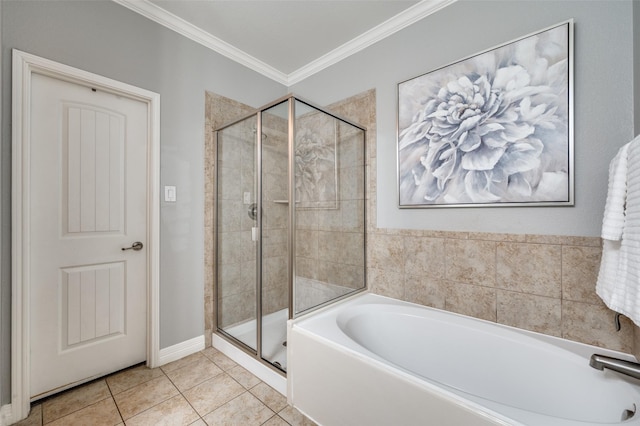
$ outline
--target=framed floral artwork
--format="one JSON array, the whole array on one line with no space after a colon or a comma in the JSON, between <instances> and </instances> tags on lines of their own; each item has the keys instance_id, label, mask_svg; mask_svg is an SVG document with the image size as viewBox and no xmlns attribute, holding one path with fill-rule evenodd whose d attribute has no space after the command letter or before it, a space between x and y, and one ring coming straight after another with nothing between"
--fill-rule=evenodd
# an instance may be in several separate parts
<instances>
[{"instance_id":1,"label":"framed floral artwork","mask_svg":"<svg viewBox=\"0 0 640 426\"><path fill-rule=\"evenodd\" d=\"M401 208L489 206L573 205L573 21L570 20L499 46L398 84L398 132L397 136L399 204Z\"/></svg>"}]
</instances>

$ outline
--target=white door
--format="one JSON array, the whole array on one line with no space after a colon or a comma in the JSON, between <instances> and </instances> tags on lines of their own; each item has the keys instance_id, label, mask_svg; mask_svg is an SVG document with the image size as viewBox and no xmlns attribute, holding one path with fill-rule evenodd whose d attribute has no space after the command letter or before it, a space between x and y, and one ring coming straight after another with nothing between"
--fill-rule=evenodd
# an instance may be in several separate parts
<instances>
[{"instance_id":1,"label":"white door","mask_svg":"<svg viewBox=\"0 0 640 426\"><path fill-rule=\"evenodd\" d=\"M147 341L147 175L148 105L143 102L81 85L34 73L31 85L31 141L28 177L30 185L29 283L30 319L30 394L33 399L146 360ZM142 242L142 250L127 249L135 242Z\"/></svg>"}]
</instances>

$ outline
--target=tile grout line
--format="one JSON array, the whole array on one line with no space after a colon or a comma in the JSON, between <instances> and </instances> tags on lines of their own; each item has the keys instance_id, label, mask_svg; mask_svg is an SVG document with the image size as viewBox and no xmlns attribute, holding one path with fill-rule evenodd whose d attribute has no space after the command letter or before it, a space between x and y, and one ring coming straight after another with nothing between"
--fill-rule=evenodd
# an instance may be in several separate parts
<instances>
[{"instance_id":1,"label":"tile grout line","mask_svg":"<svg viewBox=\"0 0 640 426\"><path fill-rule=\"evenodd\" d=\"M206 424L207 424L203 417L200 414L192 404L189 400L173 381L166 373L163 369L162 371L175 388L177 389L180 395L187 403L197 415L199 420L201 420ZM186 390L189 390L198 385L205 382L201 382ZM205 356L206 360L207 359L215 365L218 366L211 360ZM192 424L196 422L192 422L191 424Z\"/></svg>"},{"instance_id":2,"label":"tile grout line","mask_svg":"<svg viewBox=\"0 0 640 426\"><path fill-rule=\"evenodd\" d=\"M256 387L261 383L265 383L261 380L253 386L249 388L247 388L234 377L228 371L238 366L242 367L246 371L253 375L255 377L254 375L239 364L234 361L235 365L227 370L225 370L212 359L205 355L204 355L207 359L222 370L222 374L226 374L234 381L245 390L242 393L227 401L219 407L206 414L208 415L225 405L238 398L246 393L248 393L255 398L268 409L274 414L268 419L265 422L261 423L262 425L269 421L275 417L279 418L287 424L291 426L291 424L279 415L279 413L272 409L263 401L250 391L252 389ZM200 418L206 423L202 415ZM270 387L266 382L265 385Z\"/></svg>"},{"instance_id":3,"label":"tile grout line","mask_svg":"<svg viewBox=\"0 0 640 426\"><path fill-rule=\"evenodd\" d=\"M212 359L203 354L209 361L221 369L222 373L215 376L214 377L220 376L221 374L225 374L240 386L244 389L244 392L232 398L224 403L220 407L219 406L205 415L208 415L225 405L239 397L245 393L250 391L246 388L237 380L230 374L229 374L227 370L223 369L221 365L219 365ZM228 369L230 370L234 368L239 365L234 360L235 365ZM202 415L201 418L206 424L206 422Z\"/></svg>"},{"instance_id":4,"label":"tile grout line","mask_svg":"<svg viewBox=\"0 0 640 426\"><path fill-rule=\"evenodd\" d=\"M111 396L112 401L116 408L120 417L121 421L122 424L126 424L123 416L119 406L118 405L115 399L115 397L111 388L107 380L108 376L104 378L106 386L109 391L109 393Z\"/></svg>"},{"instance_id":5,"label":"tile grout line","mask_svg":"<svg viewBox=\"0 0 640 426\"><path fill-rule=\"evenodd\" d=\"M110 398L108 397L104 398L93 402L82 407L74 410L62 416L56 418L50 421L45 423L44 416L44 404L46 401L56 399L57 397L73 391L73 390L83 386L87 386L100 381L104 381L111 396L111 393L107 383L106 382L106 377L99 377L77 386L62 391L58 394L54 394L46 397L42 399L37 402L41 407L41 424L44 425L50 424L55 422L96 404Z\"/></svg>"},{"instance_id":6,"label":"tile grout line","mask_svg":"<svg viewBox=\"0 0 640 426\"><path fill-rule=\"evenodd\" d=\"M142 411L126 420L130 420L139 415L155 408L159 405L162 404L179 395L185 400L202 421L204 421L198 412L191 404L187 398L183 394L166 372L161 367L158 368L173 387L178 391L178 395L173 395ZM177 369L176 370L187 367L195 363L195 361ZM137 386L141 384L147 383L161 377L158 377L139 384ZM126 426L126 422L123 417L123 421Z\"/></svg>"},{"instance_id":7,"label":"tile grout line","mask_svg":"<svg viewBox=\"0 0 640 426\"><path fill-rule=\"evenodd\" d=\"M231 375L219 365L211 358L204 354L202 354L206 360L214 365L222 371L220 373L202 382L198 383L187 389L184 390L187 391L207 381L224 374L228 376L244 389L244 392L228 401L225 402L222 406L223 406L245 393L249 391ZM182 398L185 400L198 416L198 418L206 424L206 421L204 420L204 416L199 413L189 400L168 375L160 366L162 372L176 389ZM205 416L213 412L221 407L219 407L210 412L205 414ZM180 368L185 368L191 364L188 364ZM198 361L194 361L192 364L196 363ZM148 410L152 408L151 406Z\"/></svg>"}]
</instances>

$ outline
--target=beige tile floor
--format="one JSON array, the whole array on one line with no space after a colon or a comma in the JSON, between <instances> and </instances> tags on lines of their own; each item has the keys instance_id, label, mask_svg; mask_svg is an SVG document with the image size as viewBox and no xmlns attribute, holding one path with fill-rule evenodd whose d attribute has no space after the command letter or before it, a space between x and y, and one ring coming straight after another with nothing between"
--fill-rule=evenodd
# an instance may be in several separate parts
<instances>
[{"instance_id":1,"label":"beige tile floor","mask_svg":"<svg viewBox=\"0 0 640 426\"><path fill-rule=\"evenodd\" d=\"M127 369L58 394L33 404L29 417L16 425L23 426L48 425L54 426L97 425L160 425L175 426L186 425L200 426L227 425L304 426L315 424L287 404L286 398L220 352L212 347L156 369L150 369L142 365Z\"/></svg>"}]
</instances>

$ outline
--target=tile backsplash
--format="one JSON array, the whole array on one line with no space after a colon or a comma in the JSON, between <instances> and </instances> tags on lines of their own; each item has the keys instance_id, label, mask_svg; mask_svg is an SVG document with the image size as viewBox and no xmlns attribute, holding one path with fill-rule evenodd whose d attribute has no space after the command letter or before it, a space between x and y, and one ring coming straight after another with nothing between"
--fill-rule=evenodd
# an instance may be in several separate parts
<instances>
[{"instance_id":1,"label":"tile backsplash","mask_svg":"<svg viewBox=\"0 0 640 426\"><path fill-rule=\"evenodd\" d=\"M634 324L622 316L622 329L616 333L614 325L614 313L603 304L595 293L595 287L601 255L600 238L428 231L378 229L368 234L368 283L371 290L375 293L533 331L629 353L633 352Z\"/></svg>"}]
</instances>

